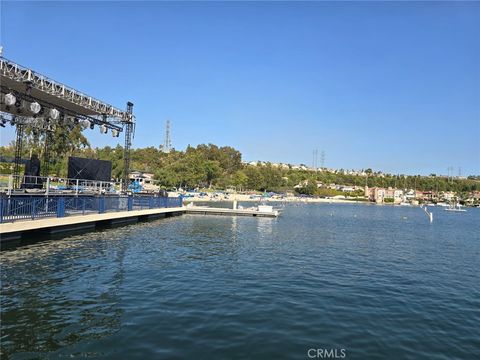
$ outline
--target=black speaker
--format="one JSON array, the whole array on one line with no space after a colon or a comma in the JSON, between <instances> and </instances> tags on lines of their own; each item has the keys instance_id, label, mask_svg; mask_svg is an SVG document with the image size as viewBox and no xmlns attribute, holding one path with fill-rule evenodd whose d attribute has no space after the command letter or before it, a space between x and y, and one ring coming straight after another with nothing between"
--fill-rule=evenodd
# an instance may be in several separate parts
<instances>
[{"instance_id":1,"label":"black speaker","mask_svg":"<svg viewBox=\"0 0 480 360\"><path fill-rule=\"evenodd\" d=\"M31 189L37 188L40 189L43 187L43 179L39 178L41 169L41 164L37 154L32 154L31 159L26 162L25 167L24 180L20 188Z\"/></svg>"}]
</instances>

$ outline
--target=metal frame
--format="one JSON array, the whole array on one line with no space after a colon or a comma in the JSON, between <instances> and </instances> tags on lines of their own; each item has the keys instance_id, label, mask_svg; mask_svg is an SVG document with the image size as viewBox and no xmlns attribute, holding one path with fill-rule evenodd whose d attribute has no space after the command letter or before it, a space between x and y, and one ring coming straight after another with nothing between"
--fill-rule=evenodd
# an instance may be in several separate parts
<instances>
[{"instance_id":1,"label":"metal frame","mask_svg":"<svg viewBox=\"0 0 480 360\"><path fill-rule=\"evenodd\" d=\"M21 101L35 101L39 103L43 108L55 108L63 113L63 121L66 115L74 118L87 120L97 125L104 125L111 129L114 129L120 132L123 132L122 122L116 119L109 118L107 115L95 116L89 115L79 114L74 111L68 109L63 106L51 103L17 91L10 89L3 85L0 86L0 91L2 95L9 93L14 94L17 99ZM11 109L7 112L14 116L21 116L27 118L43 120L46 118L42 115L33 116L20 113L16 114L10 110L15 110Z\"/></svg>"},{"instance_id":2,"label":"metal frame","mask_svg":"<svg viewBox=\"0 0 480 360\"><path fill-rule=\"evenodd\" d=\"M127 192L129 183L130 161L130 150L132 142L132 138L134 134L134 121L129 121L131 122L126 123L125 130L125 134L124 157L124 173L122 185L122 192ZM127 106L127 112L133 120L133 108L134 104L128 101Z\"/></svg>"},{"instance_id":3,"label":"metal frame","mask_svg":"<svg viewBox=\"0 0 480 360\"><path fill-rule=\"evenodd\" d=\"M14 169L14 175L18 175L20 171L20 163L22 155L23 145L23 137L25 124L21 123L17 123L19 124L16 124L16 135L15 148ZM14 180L13 185L15 188L19 188L18 177L15 177Z\"/></svg>"},{"instance_id":4,"label":"metal frame","mask_svg":"<svg viewBox=\"0 0 480 360\"><path fill-rule=\"evenodd\" d=\"M17 90L1 84L1 94L13 93L21 101L36 101L44 108L56 108L65 115L80 119L86 119L97 125L104 125L121 133L125 128L124 166L124 176L122 189L125 193L128 188L128 179L130 167L130 151L135 129L135 118L133 114L133 103L128 102L126 112L56 81L5 58L0 56L0 76L16 83L25 84L25 92L13 85ZM22 139L19 139L19 135L23 135L23 129L17 131L16 154L20 150L20 156L15 158L15 170L14 175L19 176L19 163L21 159ZM32 96L32 89L48 95L49 101ZM6 107L6 111L15 119L17 108ZM24 125L36 127L36 121L26 121ZM43 120L42 114L29 118ZM75 106L85 109L81 114L76 110ZM59 99L59 103L52 104L55 98ZM68 108L68 103L72 104L72 108ZM47 131L44 125L41 131ZM50 161L46 157L44 164ZM60 120L57 125L63 126ZM48 157L47 147L45 153ZM23 114L17 114L23 117Z\"/></svg>"},{"instance_id":5,"label":"metal frame","mask_svg":"<svg viewBox=\"0 0 480 360\"><path fill-rule=\"evenodd\" d=\"M0 59L0 74L14 81L21 82L31 82L32 87L73 103L93 111L99 114L106 114L110 116L118 118L122 121L131 122L131 117L128 112L117 109L111 105L94 98L83 93L51 79L32 70L6 59L2 57Z\"/></svg>"}]
</instances>

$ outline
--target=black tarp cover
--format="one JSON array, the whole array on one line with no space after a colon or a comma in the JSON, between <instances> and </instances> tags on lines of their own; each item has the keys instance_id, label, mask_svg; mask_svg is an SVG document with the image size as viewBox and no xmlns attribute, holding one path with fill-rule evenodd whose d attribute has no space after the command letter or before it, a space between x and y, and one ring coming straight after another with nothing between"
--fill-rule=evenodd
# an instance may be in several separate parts
<instances>
[{"instance_id":1,"label":"black tarp cover","mask_svg":"<svg viewBox=\"0 0 480 360\"><path fill-rule=\"evenodd\" d=\"M111 177L112 165L110 161L75 157L69 157L68 164L68 178L75 179L81 179L103 181L111 181Z\"/></svg>"}]
</instances>

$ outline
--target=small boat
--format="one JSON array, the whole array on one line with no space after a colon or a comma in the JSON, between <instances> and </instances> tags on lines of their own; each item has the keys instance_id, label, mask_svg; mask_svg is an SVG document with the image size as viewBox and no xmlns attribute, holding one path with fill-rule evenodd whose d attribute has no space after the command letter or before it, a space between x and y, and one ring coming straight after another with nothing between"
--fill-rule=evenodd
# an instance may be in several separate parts
<instances>
[{"instance_id":1,"label":"small boat","mask_svg":"<svg viewBox=\"0 0 480 360\"><path fill-rule=\"evenodd\" d=\"M445 211L458 212L464 212L468 211L466 209L462 209L460 204L457 202L453 204L452 204L448 207L444 209Z\"/></svg>"}]
</instances>

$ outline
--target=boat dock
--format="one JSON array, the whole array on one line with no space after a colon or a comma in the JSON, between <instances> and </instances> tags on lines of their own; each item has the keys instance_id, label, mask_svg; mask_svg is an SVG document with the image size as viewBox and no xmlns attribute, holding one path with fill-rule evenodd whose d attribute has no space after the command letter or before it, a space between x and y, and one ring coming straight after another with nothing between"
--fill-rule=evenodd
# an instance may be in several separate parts
<instances>
[{"instance_id":1,"label":"boat dock","mask_svg":"<svg viewBox=\"0 0 480 360\"><path fill-rule=\"evenodd\" d=\"M139 210L106 213L98 214L76 215L60 218L48 218L32 220L27 220L0 224L0 244L20 242L22 240L33 240L46 239L71 233L92 231L101 228L112 227L175 216L182 215L185 211L185 207L172 207L170 208L162 208Z\"/></svg>"},{"instance_id":2,"label":"boat dock","mask_svg":"<svg viewBox=\"0 0 480 360\"><path fill-rule=\"evenodd\" d=\"M180 206L182 207L176 207L145 209L138 210L74 215L59 218L55 217L30 220L23 219L19 221L3 223L0 224L0 243L3 247L6 245L18 245L24 241L33 241L58 237L73 233L82 233L99 229L120 226L145 221L153 220L186 214L213 215L248 216L259 217L278 217L279 211L263 211L256 209L240 209Z\"/></svg>"},{"instance_id":3,"label":"boat dock","mask_svg":"<svg viewBox=\"0 0 480 360\"><path fill-rule=\"evenodd\" d=\"M201 207L195 206L190 207L186 207L186 214L213 215L225 215L242 216L265 217L278 217L280 212L276 211L264 211L253 209L241 209L221 208Z\"/></svg>"}]
</instances>

